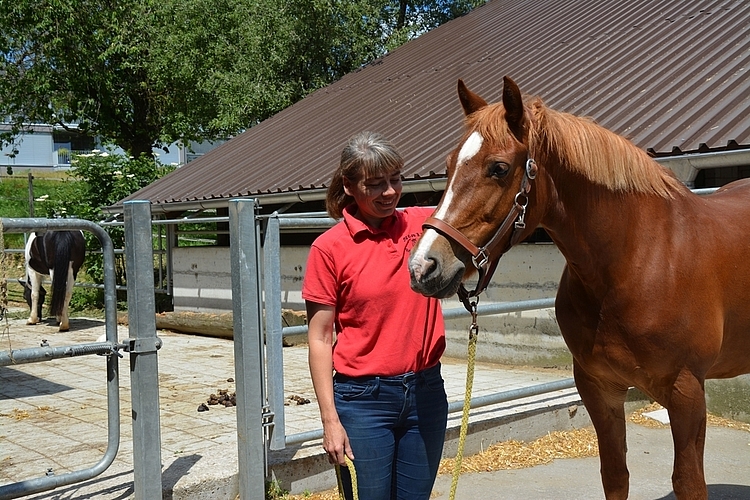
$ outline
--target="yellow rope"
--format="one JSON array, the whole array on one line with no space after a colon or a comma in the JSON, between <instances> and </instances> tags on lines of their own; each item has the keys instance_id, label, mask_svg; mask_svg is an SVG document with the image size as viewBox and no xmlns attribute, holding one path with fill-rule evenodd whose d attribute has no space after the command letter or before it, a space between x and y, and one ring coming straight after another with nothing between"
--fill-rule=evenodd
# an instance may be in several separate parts
<instances>
[{"instance_id":1,"label":"yellow rope","mask_svg":"<svg viewBox=\"0 0 750 500\"><path fill-rule=\"evenodd\" d=\"M2 221L0 218L0 318L4 318L7 311L7 285L6 262L4 240L4 230Z\"/></svg>"},{"instance_id":2,"label":"yellow rope","mask_svg":"<svg viewBox=\"0 0 750 500\"><path fill-rule=\"evenodd\" d=\"M457 453L454 463L453 475L449 497L450 500L454 500L460 474L464 448L467 432L474 373L476 346L478 334L478 327L476 323L476 303L474 303L472 314L473 320L472 324L469 328L469 336L467 362L466 383L466 387Z\"/></svg>"},{"instance_id":3,"label":"yellow rope","mask_svg":"<svg viewBox=\"0 0 750 500\"><path fill-rule=\"evenodd\" d=\"M4 237L4 229L2 219L0 219L0 319L3 320L2 334L1 336L7 336L8 342L8 349L12 357L12 351L10 335L10 330L8 318L7 276L7 267L5 254Z\"/></svg>"},{"instance_id":4,"label":"yellow rope","mask_svg":"<svg viewBox=\"0 0 750 500\"><path fill-rule=\"evenodd\" d=\"M353 499L358 500L358 489L356 471L353 463L349 457L345 455L345 462L349 471L350 475L353 494ZM340 465L336 464L335 468L337 477L339 494L339 500L345 500L344 490L343 485L341 474Z\"/></svg>"},{"instance_id":5,"label":"yellow rope","mask_svg":"<svg viewBox=\"0 0 750 500\"><path fill-rule=\"evenodd\" d=\"M476 313L477 302L472 303L472 323L469 329L469 336L467 362L466 383L466 387L457 454L455 459L452 482L449 497L450 500L454 500L461 468L463 453L467 432L474 373L476 349L476 345L478 336L478 326L476 322L477 311ZM354 500L358 500L358 490L356 472L353 462L345 455L345 462L350 473ZM339 500L345 500L343 484L340 467L337 463L335 467L337 476L339 495Z\"/></svg>"}]
</instances>

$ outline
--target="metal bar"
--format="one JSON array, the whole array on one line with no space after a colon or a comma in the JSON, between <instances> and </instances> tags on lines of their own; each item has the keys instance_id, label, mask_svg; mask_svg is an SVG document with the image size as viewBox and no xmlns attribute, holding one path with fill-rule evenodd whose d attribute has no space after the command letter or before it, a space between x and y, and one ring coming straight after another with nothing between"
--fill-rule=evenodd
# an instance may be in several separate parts
<instances>
[{"instance_id":1,"label":"metal bar","mask_svg":"<svg viewBox=\"0 0 750 500\"><path fill-rule=\"evenodd\" d=\"M177 242L174 225L168 225L167 228L167 284L166 286L168 295L173 296L173 274L174 270L173 265L174 264L173 257L173 248L176 246Z\"/></svg>"},{"instance_id":2,"label":"metal bar","mask_svg":"<svg viewBox=\"0 0 750 500\"><path fill-rule=\"evenodd\" d=\"M554 307L555 303L555 297L550 298L534 299L521 301L484 304L479 304L477 308L478 315L483 316L487 315L502 314L550 308ZM453 319L463 317L468 317L470 314L464 307L444 310L443 313L445 319Z\"/></svg>"},{"instance_id":3,"label":"metal bar","mask_svg":"<svg viewBox=\"0 0 750 500\"><path fill-rule=\"evenodd\" d=\"M503 314L549 308L554 307L555 297L550 298L534 299L521 301L486 304L480 304L478 307L478 315L483 316L497 314ZM444 319L452 319L469 316L468 312L464 307L443 310ZM307 325L300 325L298 326L284 327L282 330L283 336L306 334L308 329Z\"/></svg>"},{"instance_id":4,"label":"metal bar","mask_svg":"<svg viewBox=\"0 0 750 500\"><path fill-rule=\"evenodd\" d=\"M34 179L33 175L30 171L28 174L28 191L29 213L29 217L34 218L35 217L34 196L33 179Z\"/></svg>"},{"instance_id":5,"label":"metal bar","mask_svg":"<svg viewBox=\"0 0 750 500\"><path fill-rule=\"evenodd\" d=\"M270 217L267 223L263 248L264 269L265 308L266 344L266 359L269 381L284 381L283 358L283 332L281 302L282 293L281 288L280 255L280 236L279 219L275 217ZM270 431L270 449L275 450L285 449L285 437L284 384L270 382L268 386L268 400L270 411L273 415L273 425L269 427Z\"/></svg>"},{"instance_id":6,"label":"metal bar","mask_svg":"<svg viewBox=\"0 0 750 500\"><path fill-rule=\"evenodd\" d=\"M280 219L280 227L283 229L303 228L308 229L326 229L332 227L337 221L331 218L288 218L284 219Z\"/></svg>"},{"instance_id":7,"label":"metal bar","mask_svg":"<svg viewBox=\"0 0 750 500\"><path fill-rule=\"evenodd\" d=\"M256 201L247 199L234 199L229 201L230 252L234 339L239 484L240 499L265 499L266 451L262 414L265 401L263 383L263 352L259 249L259 230L256 219Z\"/></svg>"},{"instance_id":8,"label":"metal bar","mask_svg":"<svg viewBox=\"0 0 750 500\"><path fill-rule=\"evenodd\" d=\"M137 500L148 500L162 497L161 455L161 444L158 383L158 361L156 343L155 304L153 276L153 249L150 206L148 201L137 200L124 203L125 237L128 313L130 341L139 348L130 351L130 367L132 410L134 475L134 495Z\"/></svg>"},{"instance_id":9,"label":"metal bar","mask_svg":"<svg viewBox=\"0 0 750 500\"><path fill-rule=\"evenodd\" d=\"M109 342L98 342L94 343L90 343L56 347L46 346L42 346L35 348L30 348L11 350L8 352L0 352L0 366L8 366L38 362L85 355L107 355L116 353L116 346Z\"/></svg>"},{"instance_id":10,"label":"metal bar","mask_svg":"<svg viewBox=\"0 0 750 500\"><path fill-rule=\"evenodd\" d=\"M107 378L108 434L107 448L102 458L90 468L56 476L47 476L0 486L0 500L10 499L50 490L60 487L89 480L104 472L113 462L118 452L120 433L119 380L118 355L109 355L106 362ZM104 287L105 329L107 342L112 345L117 344L117 328L115 278L114 270L115 262L113 243L104 229L91 221L79 219L29 219L1 218L4 232L17 233L26 233L34 231L65 230L84 230L94 233L99 240L102 247L104 270ZM23 349L14 352L14 356L24 357Z\"/></svg>"},{"instance_id":11,"label":"metal bar","mask_svg":"<svg viewBox=\"0 0 750 500\"><path fill-rule=\"evenodd\" d=\"M470 406L472 409L534 396L571 388L575 388L575 382L573 378L568 378L557 381L550 382L491 394L474 398L471 399ZM463 401L457 401L449 404L449 413L462 411L463 405Z\"/></svg>"},{"instance_id":12,"label":"metal bar","mask_svg":"<svg viewBox=\"0 0 750 500\"><path fill-rule=\"evenodd\" d=\"M575 388L575 383L573 378L568 378L557 381L500 392L471 399L470 404L471 409L534 396L558 391L570 388ZM323 428L294 434L286 436L286 446L319 439L323 437ZM463 401L457 401L449 404L448 409L448 413L454 413L462 411L463 407Z\"/></svg>"}]
</instances>

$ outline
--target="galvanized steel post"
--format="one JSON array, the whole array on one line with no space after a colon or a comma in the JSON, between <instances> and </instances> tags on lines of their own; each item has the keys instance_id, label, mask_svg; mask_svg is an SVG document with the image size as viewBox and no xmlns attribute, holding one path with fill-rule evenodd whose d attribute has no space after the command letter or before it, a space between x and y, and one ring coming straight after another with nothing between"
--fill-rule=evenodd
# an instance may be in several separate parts
<instances>
[{"instance_id":1,"label":"galvanized steel post","mask_svg":"<svg viewBox=\"0 0 750 500\"><path fill-rule=\"evenodd\" d=\"M263 351L259 228L256 218L256 201L252 199L234 199L229 201L230 252L233 312L233 332L235 364L239 482L239 491L241 500L265 499L266 448L263 427L263 408L265 400Z\"/></svg>"},{"instance_id":2,"label":"galvanized steel post","mask_svg":"<svg viewBox=\"0 0 750 500\"><path fill-rule=\"evenodd\" d=\"M157 350L161 343L156 335L154 284L154 266L150 202L137 200L124 203L125 245L127 284L128 317L130 336L129 340L133 439L134 471L134 491L136 500L148 500L162 497L160 418Z\"/></svg>"},{"instance_id":3,"label":"galvanized steel post","mask_svg":"<svg viewBox=\"0 0 750 500\"><path fill-rule=\"evenodd\" d=\"M283 361L283 332L281 302L280 239L280 229L278 215L269 218L266 228L263 248L264 268L265 315L266 341L266 352L268 368L268 378L275 383L269 383L268 392L268 400L273 419L273 424L270 429L270 449L275 450L285 449L284 384L275 382L284 380Z\"/></svg>"}]
</instances>

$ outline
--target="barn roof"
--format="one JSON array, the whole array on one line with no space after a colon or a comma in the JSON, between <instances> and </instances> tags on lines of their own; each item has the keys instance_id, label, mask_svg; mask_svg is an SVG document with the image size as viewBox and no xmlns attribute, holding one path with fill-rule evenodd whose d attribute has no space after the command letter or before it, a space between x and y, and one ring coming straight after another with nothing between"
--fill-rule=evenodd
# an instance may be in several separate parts
<instances>
[{"instance_id":1,"label":"barn roof","mask_svg":"<svg viewBox=\"0 0 750 500\"><path fill-rule=\"evenodd\" d=\"M321 198L347 138L360 130L374 130L388 136L404 155L406 187L429 190L445 176L444 158L456 144L462 130L462 112L456 96L456 83L459 78L489 102L499 101L503 75L510 75L525 93L542 97L549 107L595 118L600 124L628 138L657 157L739 150L744 154L750 146L750 1L738 0L494 0L464 16L444 24L309 96L123 200L150 200L154 211L221 206L234 197L257 197L268 200L298 200Z\"/></svg>"}]
</instances>

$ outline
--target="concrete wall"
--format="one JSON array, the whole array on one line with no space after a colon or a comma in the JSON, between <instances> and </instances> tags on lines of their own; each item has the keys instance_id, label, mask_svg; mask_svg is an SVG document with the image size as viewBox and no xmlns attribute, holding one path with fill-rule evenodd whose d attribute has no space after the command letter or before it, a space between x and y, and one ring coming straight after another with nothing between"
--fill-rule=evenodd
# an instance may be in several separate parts
<instances>
[{"instance_id":1,"label":"concrete wall","mask_svg":"<svg viewBox=\"0 0 750 500\"><path fill-rule=\"evenodd\" d=\"M552 308L518 313L479 317L477 322L479 326L476 360L511 365L565 368L572 366L572 358L562 338ZM228 248L204 247L174 248L174 299L176 311L222 312L231 311L231 282ZM522 244L513 248L502 258L488 290L481 296L481 303L514 301L554 297L566 261L553 244ZM723 416L750 422L750 374L727 380L706 381L707 404L710 411ZM301 311L305 308L300 295L307 255L307 247L287 247L282 249L281 262L282 294L282 308ZM467 354L469 318L462 318L447 321L447 357L464 359ZM457 299L443 300L443 308L464 308Z\"/></svg>"},{"instance_id":2,"label":"concrete wall","mask_svg":"<svg viewBox=\"0 0 750 500\"><path fill-rule=\"evenodd\" d=\"M476 358L481 361L538 366L569 366L572 360L558 329L552 308L536 311L481 317L479 321L480 331ZM214 247L184 247L173 249L174 304L175 311L188 311L217 313L231 311L231 280L228 248ZM481 297L482 302L507 302L550 297L554 297L565 262L562 256L553 244L523 244L513 248L503 257L488 289ZM281 253L282 308L303 311L304 303L301 297L301 288L308 251L307 247L284 247ZM468 318L447 321L447 356L458 358L466 356ZM443 308L464 308L456 298L443 300Z\"/></svg>"},{"instance_id":3,"label":"concrete wall","mask_svg":"<svg viewBox=\"0 0 750 500\"><path fill-rule=\"evenodd\" d=\"M179 247L173 249L173 281L175 310L187 311L220 312L231 311L231 279L228 247ZM525 244L516 246L502 258L492 282L482 297L482 301L492 302L511 301L554 296L564 265L564 259L553 244ZM301 297L301 289L308 251L308 247L284 247L281 252L282 308L304 310L304 302ZM443 304L444 308L462 307L456 299L447 299Z\"/></svg>"},{"instance_id":4,"label":"concrete wall","mask_svg":"<svg viewBox=\"0 0 750 500\"><path fill-rule=\"evenodd\" d=\"M231 294L230 254L229 247L179 247L173 249L173 298L175 311L185 311L218 313L232 311ZM304 311L304 302L301 297L301 288L308 251L308 247L287 247L282 249L280 266L282 282L282 308Z\"/></svg>"}]
</instances>

